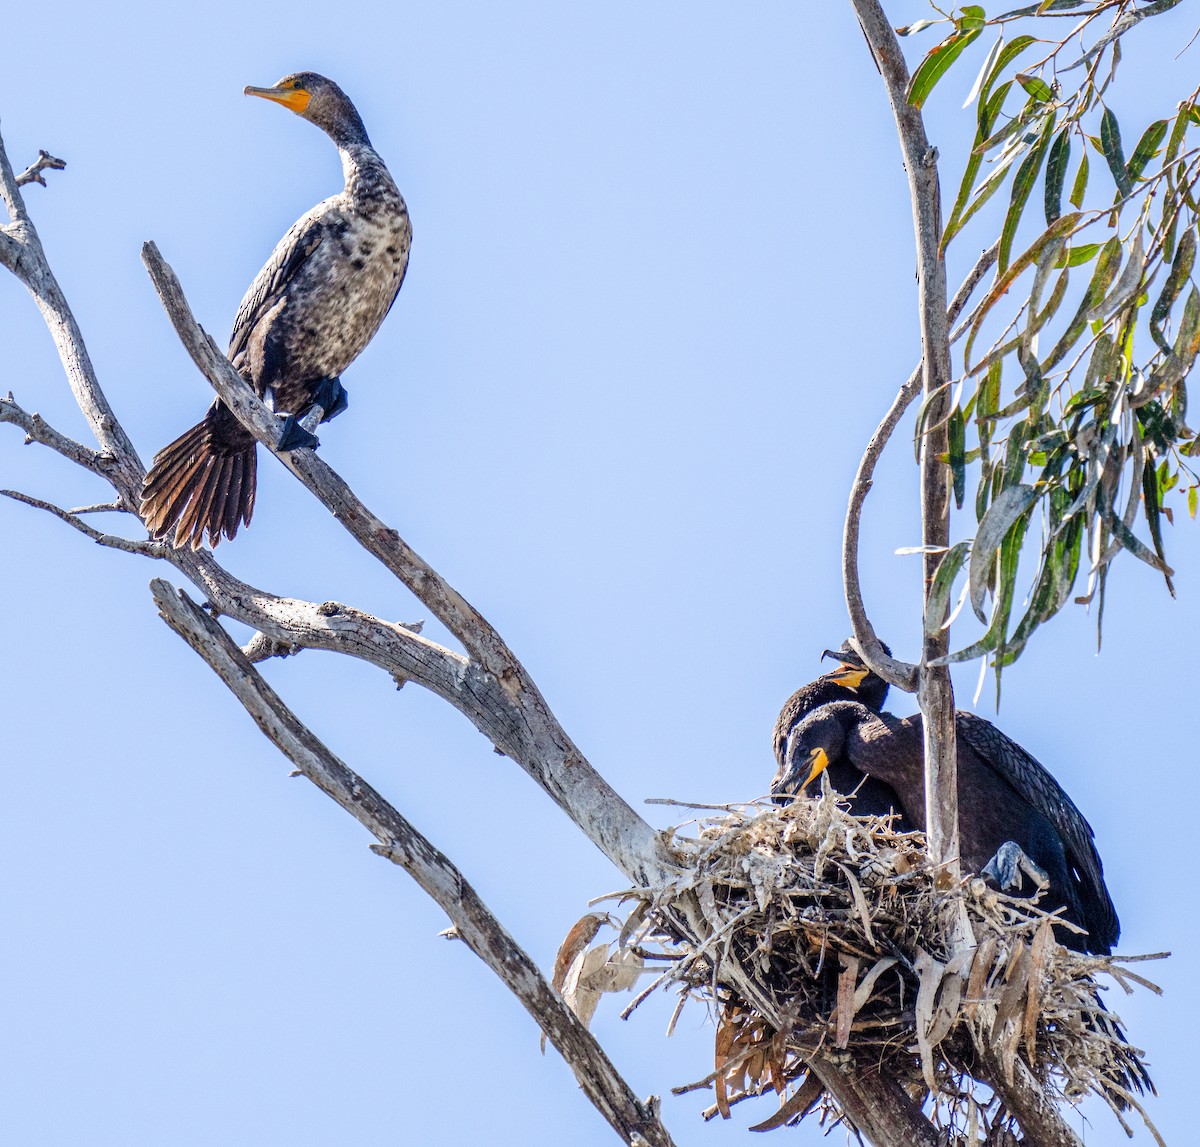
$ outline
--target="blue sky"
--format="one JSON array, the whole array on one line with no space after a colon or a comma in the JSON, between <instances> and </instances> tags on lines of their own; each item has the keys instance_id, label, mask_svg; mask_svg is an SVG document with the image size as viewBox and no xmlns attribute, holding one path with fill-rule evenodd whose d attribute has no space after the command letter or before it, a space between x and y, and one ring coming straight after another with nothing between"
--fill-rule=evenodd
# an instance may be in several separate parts
<instances>
[{"instance_id":1,"label":"blue sky","mask_svg":"<svg viewBox=\"0 0 1200 1147\"><path fill-rule=\"evenodd\" d=\"M325 458L499 627L589 758L628 799L746 800L765 791L774 768L768 740L779 705L846 633L838 549L845 498L863 444L917 356L910 208L886 100L847 4L316 4L28 5L8 16L12 51L0 76L0 127L18 168L44 147L70 164L26 196L110 398L145 459L200 416L211 396L172 334L138 258L152 238L179 275L202 324L223 340L245 287L291 220L339 185L336 153L319 131L240 90L303 68L328 73L350 93L409 203L415 235L408 280L380 335L345 377L351 410L322 434ZM96 547L46 516L0 502L6 798L0 811L0 910L5 920L2 1139L15 1144L336 1144L386 1136L402 1143L613 1142L554 1054L539 1056L535 1026L467 950L436 938L447 921L401 872L370 854L366 834L288 768L210 672L156 617L146 585L164 569ZM1166 1137L1182 1143L1198 1013L1190 838L1195 803L1194 636L1200 629L1200 538L1181 503L1168 543L1179 600L1135 560L1120 561L1110 581L1103 654L1095 656L1094 619L1070 606L1006 677L1000 724L1053 770L1093 823L1123 927L1123 952L1176 951L1149 971L1168 995L1118 1001L1164 1095L1151 1109ZM450 855L543 968L590 898L621 886L620 876L527 779L446 706L363 665L310 652L264 671L305 720ZM345 601L399 621L423 617L422 607L358 551L283 469L264 459L254 526L219 554L237 576L284 594ZM709 1070L712 1032L697 1009L664 1041L670 1000L654 1000L625 1023L606 999L594 1027L638 1093L660 1093L678 1143L740 1142L771 1102L743 1105L729 1125L699 1123L704 1097L666 1094ZM865 517L863 580L876 625L902 656L916 655L919 561L893 552L919 541L913 457L905 436L888 453ZM0 387L67 433L85 434L36 311L15 280L0 278ZM1172 58L1192 30L1178 8L1130 46L1113 106L1135 123L1166 112L1194 86L1195 52ZM76 506L104 495L89 478L0 430L0 483ZM930 101L929 124L951 189L962 152L969 64ZM1126 1141L1104 1109L1088 1105L1090 1145ZM895 24L927 13L915 0L888 6ZM964 261L987 242L982 232L959 241ZM971 667L958 680L964 705L976 684Z\"/></svg>"}]
</instances>

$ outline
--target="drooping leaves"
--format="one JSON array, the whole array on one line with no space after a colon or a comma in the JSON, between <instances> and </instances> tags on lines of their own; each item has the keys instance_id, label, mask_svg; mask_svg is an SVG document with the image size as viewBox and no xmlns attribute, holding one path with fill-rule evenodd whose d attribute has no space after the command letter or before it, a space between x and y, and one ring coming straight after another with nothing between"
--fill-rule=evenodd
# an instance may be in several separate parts
<instances>
[{"instance_id":1,"label":"drooping leaves","mask_svg":"<svg viewBox=\"0 0 1200 1147\"><path fill-rule=\"evenodd\" d=\"M947 477L960 508L974 479L977 536L946 551L929 591L927 631L945 628L957 586L986 631L947 659L957 661L986 655L998 672L1018 657L1035 630L1072 599L1093 604L1100 624L1110 561L1125 550L1171 579L1163 520L1174 522L1170 502L1182 496L1191 515L1200 511L1199 438L1187 424L1187 380L1200 352L1200 292L1191 286L1200 237L1200 113L1192 96L1170 115L1139 126L1133 150L1126 148L1112 90L1122 35L1145 17L1173 7L1174 0L1129 7L1123 0L1070 78L1059 56L1068 41L1023 34L1003 43L1014 18L1069 10L1080 18L1077 37L1114 5L1045 0L990 21L1002 33L981 57L967 103L975 103L975 134L942 235L942 251L980 219L1003 187L1007 191L995 277L969 312L956 402L948 419ZM953 31L921 62L911 87L923 101L983 27L975 6L952 17ZM1039 195L1046 228L1031 241L1020 241L1033 195ZM1092 150L1102 158L1116 189L1091 179ZM1018 592L1018 569L1033 576Z\"/></svg>"}]
</instances>

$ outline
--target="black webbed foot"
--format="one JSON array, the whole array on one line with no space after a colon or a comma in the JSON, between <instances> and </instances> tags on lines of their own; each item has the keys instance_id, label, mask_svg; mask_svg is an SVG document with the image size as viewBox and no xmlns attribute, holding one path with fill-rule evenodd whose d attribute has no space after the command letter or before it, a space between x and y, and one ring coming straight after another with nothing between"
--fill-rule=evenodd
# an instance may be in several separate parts
<instances>
[{"instance_id":1,"label":"black webbed foot","mask_svg":"<svg viewBox=\"0 0 1200 1147\"><path fill-rule=\"evenodd\" d=\"M287 416L283 423L281 437L275 451L282 453L301 448L316 449L319 444L318 438L303 427L295 414Z\"/></svg>"},{"instance_id":2,"label":"black webbed foot","mask_svg":"<svg viewBox=\"0 0 1200 1147\"><path fill-rule=\"evenodd\" d=\"M348 408L348 394L338 377L321 379L314 390L313 406L320 406L325 412L320 421L325 422L330 421Z\"/></svg>"},{"instance_id":3,"label":"black webbed foot","mask_svg":"<svg viewBox=\"0 0 1200 1147\"><path fill-rule=\"evenodd\" d=\"M1014 841L1009 840L1003 843L982 871L982 875L1004 891L1020 890L1022 886L1022 873L1028 875L1035 886L1043 890L1051 884L1049 874L1032 860Z\"/></svg>"}]
</instances>

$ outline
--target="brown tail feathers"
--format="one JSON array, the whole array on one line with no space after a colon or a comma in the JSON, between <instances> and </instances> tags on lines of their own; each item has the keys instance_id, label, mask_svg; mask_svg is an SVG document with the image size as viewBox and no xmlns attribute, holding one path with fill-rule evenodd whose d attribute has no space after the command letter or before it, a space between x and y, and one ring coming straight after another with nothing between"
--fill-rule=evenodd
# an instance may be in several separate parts
<instances>
[{"instance_id":1,"label":"brown tail feathers","mask_svg":"<svg viewBox=\"0 0 1200 1147\"><path fill-rule=\"evenodd\" d=\"M174 531L174 546L200 549L206 533L211 547L215 547L223 536L233 539L240 524L249 524L254 506L256 483L256 443L224 406L217 402L200 422L158 453L143 485L141 514L152 536L163 539Z\"/></svg>"}]
</instances>

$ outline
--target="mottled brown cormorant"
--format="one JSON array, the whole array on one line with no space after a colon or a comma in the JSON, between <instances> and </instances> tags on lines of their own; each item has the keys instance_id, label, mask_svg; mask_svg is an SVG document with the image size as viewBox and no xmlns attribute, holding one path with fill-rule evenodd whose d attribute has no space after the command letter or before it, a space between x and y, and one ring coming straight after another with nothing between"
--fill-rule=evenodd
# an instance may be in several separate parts
<instances>
[{"instance_id":1,"label":"mottled brown cormorant","mask_svg":"<svg viewBox=\"0 0 1200 1147\"><path fill-rule=\"evenodd\" d=\"M1060 943L1077 950L1107 955L1119 937L1119 920L1104 882L1102 864L1095 847L1092 828L1062 788L1039 762L984 718L959 711L957 723L960 858L965 869L993 877L1002 887L1016 887L1023 860L1031 862L1049 882L1040 905L1049 910L1064 908L1063 918L1087 930L1086 937L1063 927L1055 931ZM925 828L925 809L922 716L903 718L876 712L859 702L835 701L812 711L790 732L786 759L771 788L777 793L792 793L815 778L829 762L845 758L856 768L891 785L912 824Z\"/></svg>"},{"instance_id":2,"label":"mottled brown cormorant","mask_svg":"<svg viewBox=\"0 0 1200 1147\"><path fill-rule=\"evenodd\" d=\"M275 411L288 415L279 450L316 446L317 440L298 422L319 406L325 422L345 409L348 401L339 376L368 344L398 294L407 265L412 230L405 204L383 161L372 146L356 108L335 83L311 71L288 75L271 88L245 87L245 93L278 102L326 132L338 148L345 178L344 190L313 207L289 229L251 285L238 310L228 350L229 361ZM212 547L252 518L256 484L256 441L218 399L201 422L157 454L143 488L142 515L153 537L174 536L174 545L199 548L206 534Z\"/></svg>"},{"instance_id":3,"label":"mottled brown cormorant","mask_svg":"<svg viewBox=\"0 0 1200 1147\"><path fill-rule=\"evenodd\" d=\"M773 731L773 748L781 776L785 770L790 735L806 717L821 706L837 701L858 701L874 712L881 711L888 692L888 684L864 666L861 659L847 641L837 651L825 650L822 657L830 657L838 661L837 668L796 691L783 706ZM881 779L867 775L843 756L829 759L826 770L831 787L846 798L851 813L858 816L895 814L894 829L901 832L913 831L915 827L908 819L894 790Z\"/></svg>"}]
</instances>

